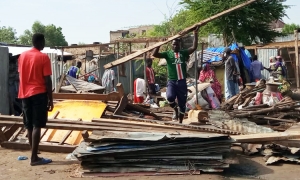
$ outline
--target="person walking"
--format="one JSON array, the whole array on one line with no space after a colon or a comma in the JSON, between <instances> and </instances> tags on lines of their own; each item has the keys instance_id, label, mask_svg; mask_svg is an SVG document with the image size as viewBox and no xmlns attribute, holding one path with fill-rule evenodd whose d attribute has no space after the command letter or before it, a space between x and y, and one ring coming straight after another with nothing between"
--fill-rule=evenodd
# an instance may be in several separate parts
<instances>
[{"instance_id":1,"label":"person walking","mask_svg":"<svg viewBox=\"0 0 300 180\"><path fill-rule=\"evenodd\" d=\"M167 90L166 95L167 95L167 99L170 105L174 109L175 115L175 120L179 120L180 123L182 123L185 113L186 108L187 92L187 87L186 80L187 74L186 70L187 62L189 58L189 55L193 53L197 49L198 45L198 33L199 27L196 27L194 31L194 39L193 46L187 49L181 50L180 43L180 39L173 40L172 45L172 50L167 51L159 53L159 47L155 48L152 55L157 58L165 58L167 62L168 76ZM177 97L178 105L175 101ZM179 111L177 110L179 105ZM179 117L178 115L179 112Z\"/></svg>"}]
</instances>

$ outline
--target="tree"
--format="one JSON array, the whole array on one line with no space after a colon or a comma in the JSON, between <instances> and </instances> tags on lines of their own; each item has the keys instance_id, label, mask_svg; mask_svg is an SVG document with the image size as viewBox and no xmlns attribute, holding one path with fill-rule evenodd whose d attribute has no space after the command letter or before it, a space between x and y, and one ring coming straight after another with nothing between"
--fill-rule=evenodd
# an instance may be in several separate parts
<instances>
[{"instance_id":1,"label":"tree","mask_svg":"<svg viewBox=\"0 0 300 180\"><path fill-rule=\"evenodd\" d=\"M14 30L12 27L1 26L3 27L0 27L0 42L9 43L16 43L17 39L16 34L15 28Z\"/></svg>"},{"instance_id":2,"label":"tree","mask_svg":"<svg viewBox=\"0 0 300 180\"><path fill-rule=\"evenodd\" d=\"M235 41L243 43L245 45L250 45L253 41L257 42L258 40L265 43L270 42L276 37L284 34L275 31L271 29L270 24L275 20L281 19L286 15L285 10L290 6L284 5L278 0L259 0L241 9L219 18L201 27L199 35L202 36L206 36L210 34L215 34L222 35L224 43L226 46ZM160 35L165 36L173 35L179 32L185 28L223 11L242 3L246 0L182 0L181 3L185 7L167 22L166 20L159 25L154 27L153 32L149 35L156 36Z\"/></svg>"},{"instance_id":3,"label":"tree","mask_svg":"<svg viewBox=\"0 0 300 180\"><path fill-rule=\"evenodd\" d=\"M286 15L285 10L290 7L284 4L278 0L261 0L253 3L239 10L237 10L227 15L221 17L207 24L206 31L211 33L222 34L223 36L224 44L227 45L234 41L234 35L237 41L247 45L251 44L253 41L257 42L258 38L261 42L265 43L273 41L275 37L283 35L282 34L271 29L270 25L273 21L281 19ZM244 0L182 0L182 4L189 10L193 12L197 21L205 19L215 14L219 13L246 1Z\"/></svg>"},{"instance_id":4,"label":"tree","mask_svg":"<svg viewBox=\"0 0 300 180\"><path fill-rule=\"evenodd\" d=\"M299 29L300 29L300 25L293 23L291 24L285 24L282 30L282 33L287 34L294 34L294 30Z\"/></svg>"},{"instance_id":5,"label":"tree","mask_svg":"<svg viewBox=\"0 0 300 180\"><path fill-rule=\"evenodd\" d=\"M35 33L41 33L45 35L46 45L47 46L64 46L68 45L67 41L66 41L64 36L62 32L62 28L61 27L57 27L54 25L52 24L44 26L41 22L37 21L32 25L32 30L25 30L23 35L20 36L19 40L20 44L29 45L33 44L31 42L32 35Z\"/></svg>"}]
</instances>

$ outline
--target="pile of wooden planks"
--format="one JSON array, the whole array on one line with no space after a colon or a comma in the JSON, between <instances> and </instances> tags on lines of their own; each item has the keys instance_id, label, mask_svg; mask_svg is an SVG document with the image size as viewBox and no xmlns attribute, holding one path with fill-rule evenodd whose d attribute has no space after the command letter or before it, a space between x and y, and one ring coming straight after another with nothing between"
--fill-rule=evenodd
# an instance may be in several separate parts
<instances>
[{"instance_id":1,"label":"pile of wooden planks","mask_svg":"<svg viewBox=\"0 0 300 180\"><path fill-rule=\"evenodd\" d=\"M243 107L247 107L252 99L256 96L257 92L261 92L260 93L264 91L266 87L265 82L261 81L257 86L253 87L249 86L247 87L238 94L227 100L223 103L222 102L221 109L224 110L232 110L234 105L243 106Z\"/></svg>"},{"instance_id":2,"label":"pile of wooden planks","mask_svg":"<svg viewBox=\"0 0 300 180\"><path fill-rule=\"evenodd\" d=\"M73 153L81 162L81 168L82 176L106 177L111 176L138 175L182 174L200 174L200 171L209 172L222 172L224 168L228 168L229 164L224 160L224 154L229 153L232 141L226 135L210 134L176 134L156 133L134 132L104 131L93 131L90 137L84 139L88 142L83 142L75 149Z\"/></svg>"},{"instance_id":3,"label":"pile of wooden planks","mask_svg":"<svg viewBox=\"0 0 300 180\"><path fill-rule=\"evenodd\" d=\"M257 123L261 124L276 125L280 125L277 123L296 123L300 117L300 113L298 108L300 107L298 104L289 97L284 97L281 101L277 103L272 106L269 106L265 104L260 105L256 105L244 108L239 110L235 110L229 113L232 117L239 118L249 118Z\"/></svg>"}]
</instances>

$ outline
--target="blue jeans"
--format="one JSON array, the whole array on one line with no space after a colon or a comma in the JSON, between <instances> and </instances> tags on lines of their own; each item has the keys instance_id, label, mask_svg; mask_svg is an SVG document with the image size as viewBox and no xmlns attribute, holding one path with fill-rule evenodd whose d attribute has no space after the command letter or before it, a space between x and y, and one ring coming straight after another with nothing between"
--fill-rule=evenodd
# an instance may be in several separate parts
<instances>
[{"instance_id":1,"label":"blue jeans","mask_svg":"<svg viewBox=\"0 0 300 180\"><path fill-rule=\"evenodd\" d=\"M233 80L226 80L228 92L228 97L225 98L228 99L234 96L238 93L238 87L237 82L236 82Z\"/></svg>"}]
</instances>

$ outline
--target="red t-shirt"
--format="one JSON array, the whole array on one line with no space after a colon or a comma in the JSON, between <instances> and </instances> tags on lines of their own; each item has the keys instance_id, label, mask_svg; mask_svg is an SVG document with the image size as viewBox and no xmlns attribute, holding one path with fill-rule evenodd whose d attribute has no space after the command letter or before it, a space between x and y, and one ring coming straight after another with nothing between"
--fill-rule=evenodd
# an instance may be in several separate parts
<instances>
[{"instance_id":1,"label":"red t-shirt","mask_svg":"<svg viewBox=\"0 0 300 180\"><path fill-rule=\"evenodd\" d=\"M155 82L154 72L152 68L146 67L146 72L147 80L149 84L154 84Z\"/></svg>"},{"instance_id":2,"label":"red t-shirt","mask_svg":"<svg viewBox=\"0 0 300 180\"><path fill-rule=\"evenodd\" d=\"M46 91L46 86L44 78L46 76L52 75L51 67L51 63L49 58L46 54L42 53L38 50L36 48L32 48L32 49L21 54L18 60L18 69L20 80L18 97L21 98L27 98L37 94L45 93Z\"/></svg>"}]
</instances>

